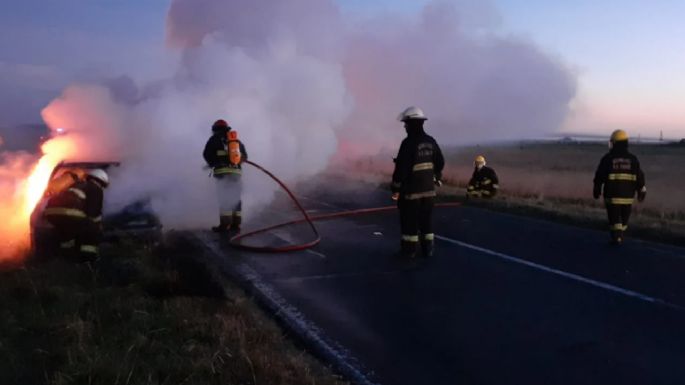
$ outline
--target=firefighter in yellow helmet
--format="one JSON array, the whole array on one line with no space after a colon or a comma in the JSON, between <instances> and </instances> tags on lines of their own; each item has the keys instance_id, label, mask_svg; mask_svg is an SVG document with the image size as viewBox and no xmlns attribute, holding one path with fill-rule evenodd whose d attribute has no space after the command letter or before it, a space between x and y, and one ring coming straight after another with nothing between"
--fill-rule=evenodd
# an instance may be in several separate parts
<instances>
[{"instance_id":1,"label":"firefighter in yellow helmet","mask_svg":"<svg viewBox=\"0 0 685 385\"><path fill-rule=\"evenodd\" d=\"M43 214L48 222L53 225L58 238L61 254L70 258L74 258L80 262L95 261L99 253L99 244L102 233L102 213L104 190L109 184L109 178L106 172L100 168L86 171L84 180L77 182L70 187L50 197Z\"/></svg>"},{"instance_id":2,"label":"firefighter in yellow helmet","mask_svg":"<svg viewBox=\"0 0 685 385\"><path fill-rule=\"evenodd\" d=\"M593 195L596 200L603 194L609 220L611 240L611 244L622 244L624 239L624 233L627 229L633 203L636 195L639 202L644 200L646 196L645 178L637 157L628 151L628 134L622 130L617 130L612 133L610 140L610 150L601 160L595 174L594 181Z\"/></svg>"},{"instance_id":3,"label":"firefighter in yellow helmet","mask_svg":"<svg viewBox=\"0 0 685 385\"><path fill-rule=\"evenodd\" d=\"M397 119L403 122L408 136L402 141L395 163L392 181L393 199L397 200L400 213L400 221L402 234L401 247L401 255L408 257L414 257L417 247L420 241L424 258L432 256L434 247L434 235L432 227L432 211L434 203L436 185L441 185L441 177L444 164L444 159L441 151L435 139L425 133L423 126L427 119L422 110L417 107L408 107Z\"/></svg>"},{"instance_id":4,"label":"firefighter in yellow helmet","mask_svg":"<svg viewBox=\"0 0 685 385\"><path fill-rule=\"evenodd\" d=\"M220 214L220 224L211 229L219 233L239 232L242 221L242 204L241 200L242 186L242 163L247 160L247 153L244 145L238 140L237 135L224 119L218 119L212 126L212 135L209 139L203 152L203 156L208 165L212 168L216 183Z\"/></svg>"},{"instance_id":5,"label":"firefighter in yellow helmet","mask_svg":"<svg viewBox=\"0 0 685 385\"><path fill-rule=\"evenodd\" d=\"M495 196L499 189L499 182L498 177L494 169L486 166L487 162L483 155L478 155L474 161L474 171L467 187L467 197L474 197L491 198Z\"/></svg>"}]
</instances>

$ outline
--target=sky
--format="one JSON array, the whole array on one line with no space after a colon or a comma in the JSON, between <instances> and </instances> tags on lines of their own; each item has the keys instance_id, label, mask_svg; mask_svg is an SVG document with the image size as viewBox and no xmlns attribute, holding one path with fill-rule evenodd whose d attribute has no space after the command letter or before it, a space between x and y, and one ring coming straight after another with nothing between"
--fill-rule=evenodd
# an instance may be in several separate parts
<instances>
[{"instance_id":1,"label":"sky","mask_svg":"<svg viewBox=\"0 0 685 385\"><path fill-rule=\"evenodd\" d=\"M616 128L628 129L643 136L658 136L662 130L667 138L685 138L685 38L685 24L679 20L685 13L685 2L673 0L642 1L638 0L578 0L559 2L536 0L458 0L465 9L474 9L473 17L463 23L487 26L487 32L524 38L569 67L577 77L578 89L571 112L560 130L572 132L603 132ZM177 53L164 48L165 24L169 0L3 0L0 24L0 126L40 121L40 110L69 84L105 76L129 75L135 79L162 78ZM338 0L342 12L359 18L419 14L427 0ZM234 16L226 15L227 23Z\"/></svg>"}]
</instances>

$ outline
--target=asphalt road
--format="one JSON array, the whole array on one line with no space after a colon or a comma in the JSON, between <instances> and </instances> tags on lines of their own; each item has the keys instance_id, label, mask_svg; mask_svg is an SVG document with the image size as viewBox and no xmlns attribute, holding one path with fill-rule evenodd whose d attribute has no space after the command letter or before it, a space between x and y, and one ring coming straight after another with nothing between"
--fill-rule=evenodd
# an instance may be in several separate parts
<instances>
[{"instance_id":1,"label":"asphalt road","mask_svg":"<svg viewBox=\"0 0 685 385\"><path fill-rule=\"evenodd\" d=\"M218 262L225 268L248 267L254 280L277 295L288 308L299 313L320 336L333 344L376 384L685 384L685 249L629 239L620 249L609 245L606 233L467 207L435 209L436 255L429 259L404 260L397 256L399 227L396 211L321 222L317 224L324 241L312 251L283 254L254 254L223 248L224 256ZM385 192L371 190L326 192L303 191L305 207L320 212L391 204ZM200 236L218 250L222 245L211 233Z\"/></svg>"}]
</instances>

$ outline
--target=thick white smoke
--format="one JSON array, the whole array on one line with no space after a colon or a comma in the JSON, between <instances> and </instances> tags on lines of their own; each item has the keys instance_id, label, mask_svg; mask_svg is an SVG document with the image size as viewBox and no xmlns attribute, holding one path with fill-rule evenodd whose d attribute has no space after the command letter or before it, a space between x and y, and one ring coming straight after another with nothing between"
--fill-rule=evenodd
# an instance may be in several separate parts
<instances>
[{"instance_id":1,"label":"thick white smoke","mask_svg":"<svg viewBox=\"0 0 685 385\"><path fill-rule=\"evenodd\" d=\"M84 158L113 158L124 161L110 195L119 205L148 196L167 227L205 226L215 221L216 206L212 182L203 168L201 153L214 119L226 118L246 144L250 157L290 181L324 170L335 153L344 156L372 155L384 147L396 147L403 128L394 120L398 112L408 105L421 105L430 116L429 129L441 143L460 143L483 139L513 138L553 131L562 123L575 92L575 81L564 66L528 42L510 37L503 38L480 27L476 31L461 19L460 9L455 2L433 2L415 17L400 16L347 20L332 0L292 0L284 3L267 0L173 0L167 16L168 45L181 53L174 77L138 84L124 76L97 84L72 86L44 110L43 116L51 128L65 127L79 137ZM248 201L256 202L273 191L255 182L248 172Z\"/></svg>"}]
</instances>

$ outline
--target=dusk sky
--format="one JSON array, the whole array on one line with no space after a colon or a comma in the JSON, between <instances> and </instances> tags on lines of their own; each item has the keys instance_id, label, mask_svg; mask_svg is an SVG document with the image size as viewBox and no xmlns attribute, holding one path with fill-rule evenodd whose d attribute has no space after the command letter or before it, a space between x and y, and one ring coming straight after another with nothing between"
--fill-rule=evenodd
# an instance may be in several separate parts
<instances>
[{"instance_id":1,"label":"dusk sky","mask_svg":"<svg viewBox=\"0 0 685 385\"><path fill-rule=\"evenodd\" d=\"M592 132L614 128L626 128L646 136L657 136L662 129L666 137L685 138L685 38L685 24L681 20L685 12L685 1L657 0L653 1L621 0L551 2L539 0L494 0L490 1L460 1L467 22L477 31L480 24L487 27L487 33L524 37L568 67L577 75L579 88L571 114L562 130ZM40 119L40 110L66 86L75 81L126 74L136 79L162 78L178 54L165 48L165 21L169 0L3 0L0 24L0 126L35 122ZM357 17L419 13L427 0L338 0L344 13ZM241 15L226 15L226 23Z\"/></svg>"}]
</instances>

